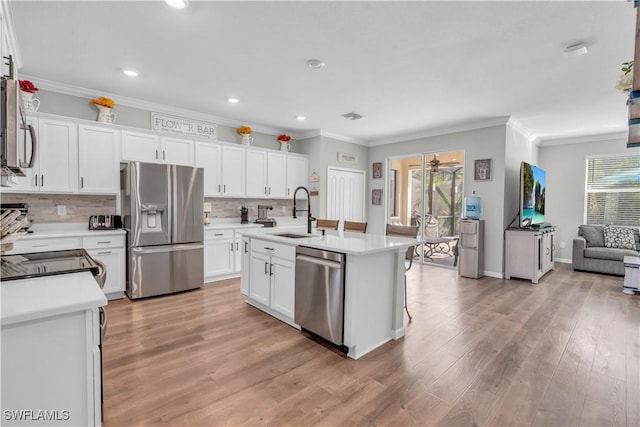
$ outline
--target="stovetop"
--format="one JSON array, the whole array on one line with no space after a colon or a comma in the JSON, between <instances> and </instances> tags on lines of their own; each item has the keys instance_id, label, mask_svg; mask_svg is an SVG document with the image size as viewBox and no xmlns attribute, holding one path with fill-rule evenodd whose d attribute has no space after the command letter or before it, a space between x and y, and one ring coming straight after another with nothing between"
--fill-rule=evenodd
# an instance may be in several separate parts
<instances>
[{"instance_id":1,"label":"stovetop","mask_svg":"<svg viewBox=\"0 0 640 427\"><path fill-rule=\"evenodd\" d=\"M86 271L90 271L96 277L99 272L99 267L84 249L75 249L73 250L68 250L8 255L1 256L0 265L0 277L5 281L37 277L71 273Z\"/></svg>"}]
</instances>

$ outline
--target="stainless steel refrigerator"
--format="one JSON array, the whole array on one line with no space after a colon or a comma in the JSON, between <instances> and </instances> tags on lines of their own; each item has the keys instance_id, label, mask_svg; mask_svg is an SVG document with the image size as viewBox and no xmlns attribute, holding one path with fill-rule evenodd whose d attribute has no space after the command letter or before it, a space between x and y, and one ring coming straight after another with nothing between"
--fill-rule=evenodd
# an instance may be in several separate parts
<instances>
[{"instance_id":1,"label":"stainless steel refrigerator","mask_svg":"<svg viewBox=\"0 0 640 427\"><path fill-rule=\"evenodd\" d=\"M132 299L167 294L202 287L204 280L203 252L204 222L203 169L194 167L133 162L121 163L121 210L124 228L127 233L127 295Z\"/></svg>"}]
</instances>

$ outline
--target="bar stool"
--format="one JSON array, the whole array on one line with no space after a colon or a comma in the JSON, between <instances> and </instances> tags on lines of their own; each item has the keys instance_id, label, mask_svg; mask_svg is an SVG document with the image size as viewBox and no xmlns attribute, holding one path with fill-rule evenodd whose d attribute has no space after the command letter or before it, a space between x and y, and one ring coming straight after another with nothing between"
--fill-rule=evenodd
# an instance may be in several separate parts
<instances>
[{"instance_id":1,"label":"bar stool","mask_svg":"<svg viewBox=\"0 0 640 427\"><path fill-rule=\"evenodd\" d=\"M338 220L317 219L316 222L318 230L319 229L332 230L338 230L339 220Z\"/></svg>"},{"instance_id":2,"label":"bar stool","mask_svg":"<svg viewBox=\"0 0 640 427\"><path fill-rule=\"evenodd\" d=\"M386 229L386 236L394 236L415 238L417 236L419 227L417 226L408 226L387 224ZM404 306L405 309L409 318L409 323L413 320L408 310L407 301L407 291L406 274L412 266L416 244L412 246L408 247L405 254L405 265L404 288L405 301Z\"/></svg>"},{"instance_id":3,"label":"bar stool","mask_svg":"<svg viewBox=\"0 0 640 427\"><path fill-rule=\"evenodd\" d=\"M344 228L343 226L344 231L348 231L366 233L367 224L369 223L365 222L356 222L344 221Z\"/></svg>"}]
</instances>

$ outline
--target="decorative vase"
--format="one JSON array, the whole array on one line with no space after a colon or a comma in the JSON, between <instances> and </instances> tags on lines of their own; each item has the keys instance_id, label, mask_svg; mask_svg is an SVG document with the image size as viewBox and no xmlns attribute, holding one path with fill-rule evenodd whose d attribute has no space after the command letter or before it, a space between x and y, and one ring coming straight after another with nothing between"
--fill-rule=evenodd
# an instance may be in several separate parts
<instances>
[{"instance_id":1,"label":"decorative vase","mask_svg":"<svg viewBox=\"0 0 640 427\"><path fill-rule=\"evenodd\" d=\"M40 101L33 97L33 93L29 92L21 91L21 96L22 100L23 108L25 112L36 112L40 105Z\"/></svg>"},{"instance_id":2,"label":"decorative vase","mask_svg":"<svg viewBox=\"0 0 640 427\"><path fill-rule=\"evenodd\" d=\"M110 108L99 105L96 105L99 111L97 119L98 122L107 123L114 123L116 118L116 117L115 113L112 113Z\"/></svg>"},{"instance_id":3,"label":"decorative vase","mask_svg":"<svg viewBox=\"0 0 640 427\"><path fill-rule=\"evenodd\" d=\"M253 143L253 136L252 138L251 134L242 134L241 144L244 145L252 145Z\"/></svg>"},{"instance_id":4,"label":"decorative vase","mask_svg":"<svg viewBox=\"0 0 640 427\"><path fill-rule=\"evenodd\" d=\"M288 142L280 142L280 151L284 151L286 152L290 151L290 143Z\"/></svg>"}]
</instances>

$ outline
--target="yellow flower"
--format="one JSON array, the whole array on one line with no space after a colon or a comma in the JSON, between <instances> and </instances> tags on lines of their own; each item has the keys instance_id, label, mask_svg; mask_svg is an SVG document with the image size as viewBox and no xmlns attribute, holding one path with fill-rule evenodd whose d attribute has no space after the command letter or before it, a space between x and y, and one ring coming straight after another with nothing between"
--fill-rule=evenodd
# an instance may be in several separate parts
<instances>
[{"instance_id":1,"label":"yellow flower","mask_svg":"<svg viewBox=\"0 0 640 427\"><path fill-rule=\"evenodd\" d=\"M241 126L241 127L237 129L237 133L243 135L247 134L251 134L252 131L250 127L246 126Z\"/></svg>"},{"instance_id":2,"label":"yellow flower","mask_svg":"<svg viewBox=\"0 0 640 427\"><path fill-rule=\"evenodd\" d=\"M104 107L111 108L111 109L115 107L115 104L113 100L109 98L105 97L100 97L96 99L91 99L91 103L95 105L103 106Z\"/></svg>"}]
</instances>

